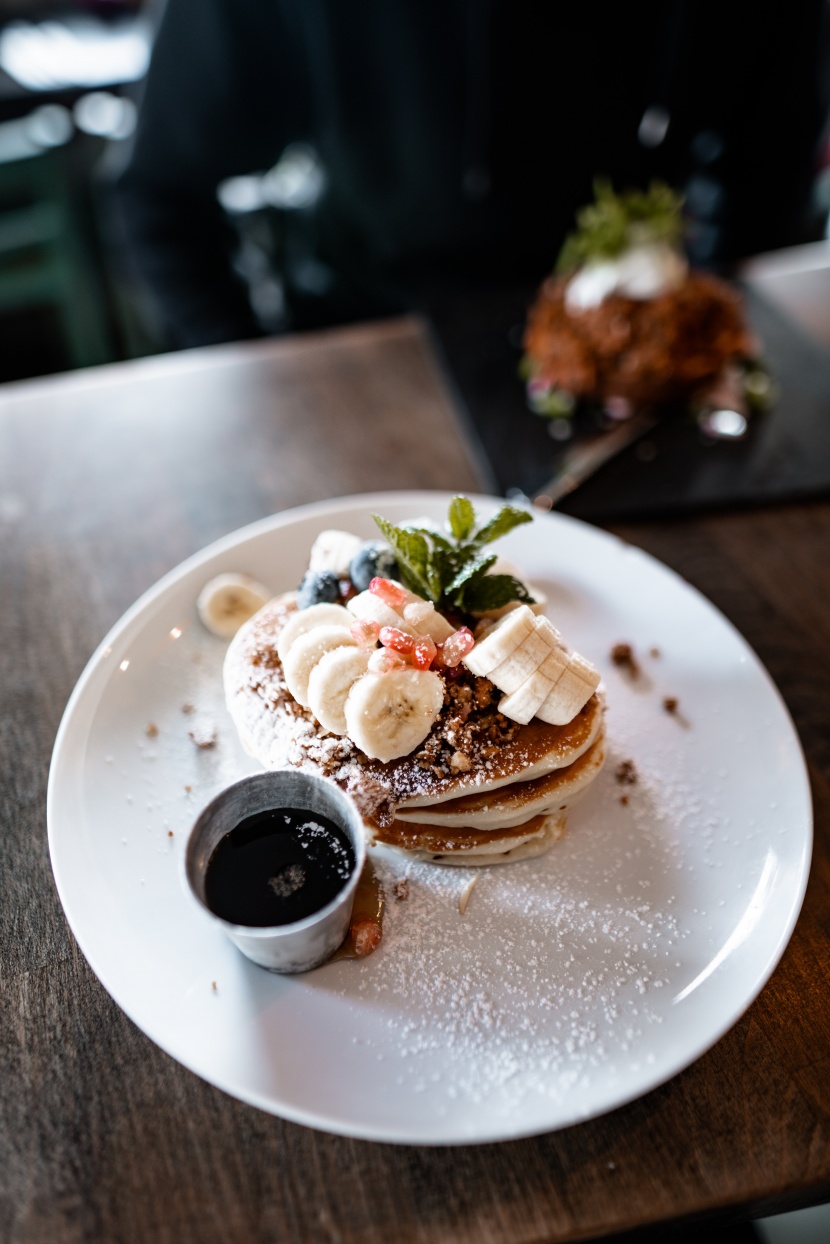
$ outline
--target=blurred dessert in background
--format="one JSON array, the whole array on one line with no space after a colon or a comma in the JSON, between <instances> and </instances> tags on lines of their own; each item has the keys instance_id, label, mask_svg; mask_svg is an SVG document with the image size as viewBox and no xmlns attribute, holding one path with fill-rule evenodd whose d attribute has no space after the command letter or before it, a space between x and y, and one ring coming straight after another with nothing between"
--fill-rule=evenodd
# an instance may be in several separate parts
<instances>
[{"instance_id":1,"label":"blurred dessert in background","mask_svg":"<svg viewBox=\"0 0 830 1244\"><path fill-rule=\"evenodd\" d=\"M579 210L576 230L566 239L554 274L544 282L529 312L524 338L523 372L530 406L537 414L569 418L580 401L596 405L613 419L625 418L638 409L680 404L699 412L721 405L744 413L768 397L771 382L760 360L760 345L746 322L740 295L729 283L711 274L689 268L683 252L682 200L666 185L654 182L647 192L633 191L617 194L607 182L597 181L595 202Z\"/></svg>"}]
</instances>

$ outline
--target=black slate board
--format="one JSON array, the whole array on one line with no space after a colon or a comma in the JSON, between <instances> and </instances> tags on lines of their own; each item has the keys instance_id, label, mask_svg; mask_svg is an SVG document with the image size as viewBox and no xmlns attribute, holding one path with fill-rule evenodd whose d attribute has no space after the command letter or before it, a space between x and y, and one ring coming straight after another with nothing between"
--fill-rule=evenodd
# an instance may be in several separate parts
<instances>
[{"instance_id":1,"label":"black slate board","mask_svg":"<svg viewBox=\"0 0 830 1244\"><path fill-rule=\"evenodd\" d=\"M802 498L830 492L830 354L756 291L744 289L748 317L760 338L780 392L773 410L754 416L748 437L738 442L709 442L684 413L668 414L642 441L627 448L557 506L562 512L597 521ZM434 296L428 309L437 344L480 441L497 490L504 493L515 487L532 496L553 473L563 446L550 438L547 421L529 412L517 368L521 353L521 333L533 288L484 288L464 296Z\"/></svg>"}]
</instances>

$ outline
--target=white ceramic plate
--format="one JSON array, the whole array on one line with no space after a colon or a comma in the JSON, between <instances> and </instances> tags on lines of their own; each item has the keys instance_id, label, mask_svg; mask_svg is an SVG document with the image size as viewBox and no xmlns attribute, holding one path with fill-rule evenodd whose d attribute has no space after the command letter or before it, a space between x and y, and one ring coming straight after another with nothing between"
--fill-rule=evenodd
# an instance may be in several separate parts
<instances>
[{"instance_id":1,"label":"white ceramic plate","mask_svg":"<svg viewBox=\"0 0 830 1244\"><path fill-rule=\"evenodd\" d=\"M78 943L107 990L144 1033L180 1062L227 1093L288 1119L351 1136L394 1142L445 1144L500 1140L556 1129L612 1109L669 1079L717 1041L754 999L783 953L801 906L811 851L811 804L803 756L792 723L769 677L741 637L707 601L657 561L586 525L557 515L541 516L500 543L499 550L549 593L548 611L572 646L602 667L607 685L609 758L603 774L571 815L568 836L544 859L480 871L380 861L388 879L409 873L409 899L389 902L382 948L368 960L332 963L302 978L277 978L245 961L182 890L180 870L184 839L199 809L224 785L257 766L241 751L221 700L223 645L198 623L194 603L201 586L219 571L246 570L279 591L297 585L316 532L334 525L372 536L372 509L394 519L446 516L448 495L388 494L310 506L252 525L188 560L137 602L95 652L69 703L55 745L48 795L49 840L58 891ZM643 673L634 681L608 658L620 640L633 644ZM615 774L624 760L633 762L637 783L621 785ZM216 729L216 746L201 750L188 735ZM473 876L479 876L464 917L457 902ZM664 711L665 696L679 699L679 715Z\"/></svg>"}]
</instances>

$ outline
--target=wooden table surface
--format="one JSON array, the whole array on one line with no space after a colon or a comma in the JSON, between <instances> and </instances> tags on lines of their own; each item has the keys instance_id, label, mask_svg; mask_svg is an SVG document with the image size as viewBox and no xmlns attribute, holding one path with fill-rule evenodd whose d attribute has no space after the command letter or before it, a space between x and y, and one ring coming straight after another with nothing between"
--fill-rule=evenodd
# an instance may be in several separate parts
<instances>
[{"instance_id":1,"label":"wooden table surface","mask_svg":"<svg viewBox=\"0 0 830 1244\"><path fill-rule=\"evenodd\" d=\"M726 1222L830 1198L830 527L830 504L822 502L621 527L619 534L657 556L697 586L736 624L770 670L795 720L810 766L816 813L816 848L804 909L782 963L751 1009L713 1049L672 1081L614 1113L558 1133L505 1144L447 1149L388 1146L334 1137L279 1120L224 1095L175 1063L133 1026L98 983L73 941L54 889L47 851L45 793L51 748L66 700L96 644L129 604L165 572L211 540L265 514L315 499L388 488L480 489L488 484L417 321L400 321L300 339L195 352L7 387L0 397L0 1166L0 1239L18 1244L89 1241L192 1242L328 1241L344 1244L409 1244L413 1241L507 1244L587 1239L667 1220L702 1216Z\"/></svg>"}]
</instances>

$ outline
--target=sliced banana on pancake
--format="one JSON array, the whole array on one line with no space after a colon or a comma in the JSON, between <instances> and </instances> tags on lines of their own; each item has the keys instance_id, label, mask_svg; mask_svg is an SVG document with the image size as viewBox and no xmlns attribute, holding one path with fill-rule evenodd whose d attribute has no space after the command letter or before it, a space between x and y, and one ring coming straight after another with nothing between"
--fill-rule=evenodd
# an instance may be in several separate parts
<instances>
[{"instance_id":1,"label":"sliced banana on pancake","mask_svg":"<svg viewBox=\"0 0 830 1244\"><path fill-rule=\"evenodd\" d=\"M401 606L396 608L368 589L352 598L348 603L348 609L358 619L377 622L381 627L392 626L418 638L430 636L436 644L444 642L456 630L435 608L433 604L405 588L401 584L395 583L405 597Z\"/></svg>"},{"instance_id":2,"label":"sliced banana on pancake","mask_svg":"<svg viewBox=\"0 0 830 1244\"><path fill-rule=\"evenodd\" d=\"M410 753L424 741L443 707L445 686L439 675L431 671L411 669L401 669L382 674L368 674L354 683L345 702L345 714L348 736L367 756L385 763Z\"/></svg>"},{"instance_id":3,"label":"sliced banana on pancake","mask_svg":"<svg viewBox=\"0 0 830 1244\"><path fill-rule=\"evenodd\" d=\"M478 641L463 663L474 673L486 677L506 695L499 703L499 711L521 724L526 724L535 716L553 725L566 725L586 704L600 683L600 672L578 654L567 654L561 644L561 635L545 616L534 616L528 605L510 612Z\"/></svg>"},{"instance_id":4,"label":"sliced banana on pancake","mask_svg":"<svg viewBox=\"0 0 830 1244\"><path fill-rule=\"evenodd\" d=\"M568 664L569 654L562 648L557 646L549 651L538 668L531 673L513 692L500 701L499 708L505 715L522 724L527 724L533 717L538 715L539 710L550 694Z\"/></svg>"},{"instance_id":5,"label":"sliced banana on pancake","mask_svg":"<svg viewBox=\"0 0 830 1244\"><path fill-rule=\"evenodd\" d=\"M326 652L312 668L308 681L308 700L311 711L324 728L332 733L342 736L348 734L345 713L345 702L355 682L367 672L370 653L358 647L338 646Z\"/></svg>"},{"instance_id":6,"label":"sliced banana on pancake","mask_svg":"<svg viewBox=\"0 0 830 1244\"><path fill-rule=\"evenodd\" d=\"M375 622L381 627L391 626L403 630L410 634L415 633L412 627L404 623L402 615L373 592L367 589L348 600L347 610L356 619Z\"/></svg>"},{"instance_id":7,"label":"sliced banana on pancake","mask_svg":"<svg viewBox=\"0 0 830 1244\"><path fill-rule=\"evenodd\" d=\"M554 725L566 724L581 709L598 687L600 680L600 673L587 661L578 654L572 653L565 668L536 714L542 720Z\"/></svg>"},{"instance_id":8,"label":"sliced banana on pancake","mask_svg":"<svg viewBox=\"0 0 830 1244\"><path fill-rule=\"evenodd\" d=\"M463 664L474 674L483 677L489 677L492 671L506 662L534 632L536 618L528 606L524 605L519 608L511 611L491 630L472 649L463 659Z\"/></svg>"},{"instance_id":9,"label":"sliced banana on pancake","mask_svg":"<svg viewBox=\"0 0 830 1244\"><path fill-rule=\"evenodd\" d=\"M280 632L277 641L277 653L281 661L285 664L286 657L294 642L303 635L321 626L338 626L348 629L352 623L353 618L345 607L334 603L320 603L292 613Z\"/></svg>"},{"instance_id":10,"label":"sliced banana on pancake","mask_svg":"<svg viewBox=\"0 0 830 1244\"><path fill-rule=\"evenodd\" d=\"M318 626L302 634L294 640L283 661L284 676L289 691L296 701L304 707L309 708L308 685L311 674L318 661L328 652L339 647L357 647L356 642L349 630L341 626Z\"/></svg>"},{"instance_id":11,"label":"sliced banana on pancake","mask_svg":"<svg viewBox=\"0 0 830 1244\"><path fill-rule=\"evenodd\" d=\"M403 606L402 615L405 628L410 628L420 637L430 636L436 644L442 643L452 635L455 629L440 612L436 610L433 604L416 596L415 599Z\"/></svg>"}]
</instances>

